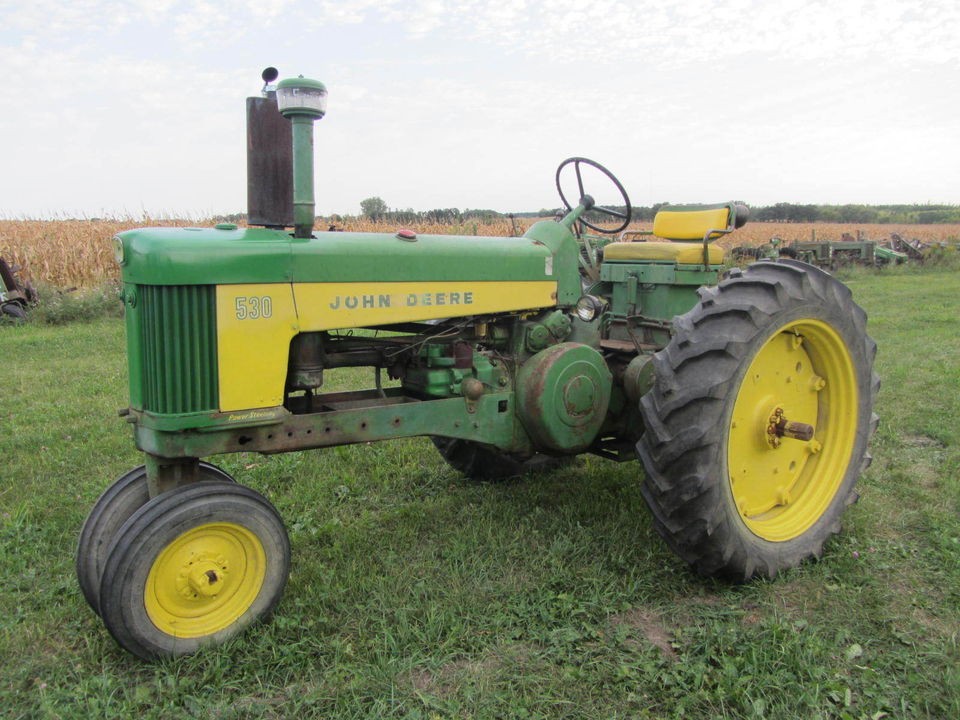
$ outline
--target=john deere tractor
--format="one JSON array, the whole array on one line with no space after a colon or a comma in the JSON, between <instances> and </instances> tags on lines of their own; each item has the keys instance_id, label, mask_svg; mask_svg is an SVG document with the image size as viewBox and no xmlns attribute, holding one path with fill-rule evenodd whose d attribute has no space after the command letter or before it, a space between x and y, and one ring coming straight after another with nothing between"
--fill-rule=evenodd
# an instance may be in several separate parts
<instances>
[{"instance_id":1,"label":"john deere tractor","mask_svg":"<svg viewBox=\"0 0 960 720\"><path fill-rule=\"evenodd\" d=\"M866 333L866 318L845 286L817 267L790 260L767 261L722 273L723 251L713 242L744 224L749 210L738 203L661 208L649 233L623 235L633 215L627 193L610 172L584 157L562 162L555 178L566 213L535 224L520 238L314 231L313 124L327 110L324 84L300 77L281 81L269 69L263 96L248 99L249 227L139 229L121 233L113 242L122 273L129 368L130 406L122 410L145 461L116 480L96 502L80 534L76 571L86 599L121 646L145 659L179 655L224 641L269 614L279 602L288 574L290 546L283 522L270 502L203 458L233 452L275 453L427 435L446 462L468 478L493 480L553 469L579 453L644 464L637 474L657 532L700 574L740 580L770 576L818 555L855 498L855 481L869 462L866 444L877 423L871 409L879 382L872 370L875 346ZM370 368L370 388L345 392L324 390L325 373L345 366ZM612 183L623 201L598 207L584 185L587 177Z\"/></svg>"}]
</instances>

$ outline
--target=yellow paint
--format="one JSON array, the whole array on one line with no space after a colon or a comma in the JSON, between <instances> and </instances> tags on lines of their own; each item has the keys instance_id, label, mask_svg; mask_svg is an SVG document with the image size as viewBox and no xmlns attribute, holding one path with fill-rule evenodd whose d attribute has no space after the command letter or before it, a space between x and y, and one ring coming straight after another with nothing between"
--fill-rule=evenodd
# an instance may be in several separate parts
<instances>
[{"instance_id":1,"label":"yellow paint","mask_svg":"<svg viewBox=\"0 0 960 720\"><path fill-rule=\"evenodd\" d=\"M407 282L262 284L222 285L217 288L218 356L220 410L224 412L280 406L283 402L290 342L297 333L542 308L556 305L556 281L507 282Z\"/></svg>"},{"instance_id":2,"label":"yellow paint","mask_svg":"<svg viewBox=\"0 0 960 720\"><path fill-rule=\"evenodd\" d=\"M858 394L854 364L842 339L830 326L818 320L802 319L781 327L761 348L752 361L738 389L728 432L727 463L730 488L741 518L755 535L772 542L788 541L803 534L824 514L839 490L847 472L856 438ZM809 442L783 437L778 444L772 443L767 429L779 408L786 420L811 424L815 430L815 439Z\"/></svg>"},{"instance_id":3,"label":"yellow paint","mask_svg":"<svg viewBox=\"0 0 960 720\"><path fill-rule=\"evenodd\" d=\"M705 234L711 230L725 230L728 226L730 208L723 207L718 209L685 211L660 210L655 216L653 228L653 235L667 239L684 241L703 240ZM719 233L712 236L719 237Z\"/></svg>"},{"instance_id":4,"label":"yellow paint","mask_svg":"<svg viewBox=\"0 0 960 720\"><path fill-rule=\"evenodd\" d=\"M670 261L682 264L703 264L703 243L637 242L609 243L604 249L604 259L609 260ZM715 245L708 245L708 264L722 264L724 256L723 248Z\"/></svg>"},{"instance_id":5,"label":"yellow paint","mask_svg":"<svg viewBox=\"0 0 960 720\"><path fill-rule=\"evenodd\" d=\"M290 342L299 330L292 288L290 284L240 284L217 286L218 365L220 408L221 412L278 406L282 404ZM269 297L269 308L264 300Z\"/></svg>"},{"instance_id":6,"label":"yellow paint","mask_svg":"<svg viewBox=\"0 0 960 720\"><path fill-rule=\"evenodd\" d=\"M369 283L304 283L295 285L294 290L301 328L305 331L311 331L357 327L548 307L556 303L556 281L515 282L391 282Z\"/></svg>"},{"instance_id":7,"label":"yellow paint","mask_svg":"<svg viewBox=\"0 0 960 720\"><path fill-rule=\"evenodd\" d=\"M152 564L145 583L144 605L148 616L160 632L179 638L197 638L211 635L228 627L240 620L258 596L266 575L266 553L258 537L246 527L226 522L205 524L189 530L176 538L162 550Z\"/></svg>"}]
</instances>

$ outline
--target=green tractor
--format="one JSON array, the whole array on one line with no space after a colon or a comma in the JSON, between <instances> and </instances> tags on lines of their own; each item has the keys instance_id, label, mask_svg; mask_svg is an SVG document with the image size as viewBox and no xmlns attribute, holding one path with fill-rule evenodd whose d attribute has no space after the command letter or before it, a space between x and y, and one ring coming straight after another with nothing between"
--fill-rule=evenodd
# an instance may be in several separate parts
<instances>
[{"instance_id":1,"label":"green tractor","mask_svg":"<svg viewBox=\"0 0 960 720\"><path fill-rule=\"evenodd\" d=\"M819 554L855 497L855 481L870 459L866 446L877 421L871 410L879 383L872 370L875 346L866 333L866 317L844 285L816 267L791 260L767 261L722 273L723 251L712 242L744 224L748 209L739 203L662 208L650 237L611 241L632 220L628 194L608 170L585 158L570 158L556 172L565 215L535 223L521 238L313 231L313 122L325 114L326 88L302 77L270 85L277 73L268 69L263 97L247 99L250 227L134 229L115 237L115 253L122 270L130 386L130 405L122 411L146 460L111 484L95 504L80 534L76 565L80 588L120 646L145 659L182 655L222 642L272 613L289 576L290 546L283 522L269 501L202 458L233 452L274 453L426 435L449 464L468 478L495 480L553 468L580 452L617 461L642 460L642 491L657 530L672 549L702 575L740 580L772 576ZM324 391L324 373L343 367L370 368L370 388L346 392ZM588 174L614 183L623 205L598 207L584 185Z\"/></svg>"}]
</instances>

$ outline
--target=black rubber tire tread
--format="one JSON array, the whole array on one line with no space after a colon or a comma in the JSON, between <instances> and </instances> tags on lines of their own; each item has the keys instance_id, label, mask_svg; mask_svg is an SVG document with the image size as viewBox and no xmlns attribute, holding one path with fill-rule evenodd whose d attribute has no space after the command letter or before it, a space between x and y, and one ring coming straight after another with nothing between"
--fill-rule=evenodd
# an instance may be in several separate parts
<instances>
[{"instance_id":1,"label":"black rubber tire tread","mask_svg":"<svg viewBox=\"0 0 960 720\"><path fill-rule=\"evenodd\" d=\"M99 615L99 590L104 561L110 542L126 521L149 500L146 466L141 465L125 473L106 489L94 504L86 519L79 535L75 565L79 586L90 607ZM233 482L233 478L219 467L210 463L201 461L198 466L203 479Z\"/></svg>"},{"instance_id":2,"label":"black rubber tire tread","mask_svg":"<svg viewBox=\"0 0 960 720\"><path fill-rule=\"evenodd\" d=\"M11 302L4 305L0 308L0 312L12 318L14 323L21 323L26 321L28 316L26 310L19 304L15 302Z\"/></svg>"},{"instance_id":3,"label":"black rubber tire tread","mask_svg":"<svg viewBox=\"0 0 960 720\"><path fill-rule=\"evenodd\" d=\"M204 646L220 645L253 624L269 617L280 600L289 574L290 542L281 518L271 503L256 491L233 482L203 481L177 488L154 498L137 510L116 536L109 547L100 588L101 615L107 629L120 645L135 655L148 660L192 654ZM196 638L177 638L158 629L148 617L144 600L146 578L159 553L172 541L192 528L212 522L232 522L254 533L262 544L267 557L266 575L261 590L251 605L238 620L220 631Z\"/></svg>"},{"instance_id":4,"label":"black rubber tire tread","mask_svg":"<svg viewBox=\"0 0 960 720\"><path fill-rule=\"evenodd\" d=\"M872 367L877 347L866 332L866 313L855 304L848 288L821 269L795 260L760 261L742 270L732 269L718 286L699 289L700 302L686 314L674 318L674 335L669 344L654 356L655 386L640 400L645 432L636 447L647 473L641 491L653 514L653 525L669 546L701 575L743 580L759 576L771 577L810 558L820 558L825 541L840 530L841 512L857 499L855 481L872 460L866 448L879 420L872 410L880 382ZM777 328L803 318L824 320L838 333L849 351L857 379L859 403L853 454L837 492L820 518L804 534L785 542L769 542L750 532L735 507L727 476L726 449L730 417L740 383L754 356Z\"/></svg>"},{"instance_id":5,"label":"black rubber tire tread","mask_svg":"<svg viewBox=\"0 0 960 720\"><path fill-rule=\"evenodd\" d=\"M473 441L432 436L431 439L445 461L456 470L471 480L492 482L510 479L536 473L550 472L565 467L573 461L570 457L556 457L539 453L525 459L516 458L495 448Z\"/></svg>"}]
</instances>

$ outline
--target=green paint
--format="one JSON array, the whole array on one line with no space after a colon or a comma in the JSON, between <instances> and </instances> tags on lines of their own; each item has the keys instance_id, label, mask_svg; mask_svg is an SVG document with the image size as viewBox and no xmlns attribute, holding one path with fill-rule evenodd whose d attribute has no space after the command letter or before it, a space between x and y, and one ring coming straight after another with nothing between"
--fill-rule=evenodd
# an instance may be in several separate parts
<instances>
[{"instance_id":1,"label":"green paint","mask_svg":"<svg viewBox=\"0 0 960 720\"><path fill-rule=\"evenodd\" d=\"M517 376L517 402L519 415L524 428L534 441L535 447L564 452L577 452L592 445L605 419L611 393L612 375L602 355L591 347L574 343L560 343L540 352L521 366Z\"/></svg>"},{"instance_id":2,"label":"green paint","mask_svg":"<svg viewBox=\"0 0 960 720\"><path fill-rule=\"evenodd\" d=\"M565 229L550 222L560 233L535 226L528 237L514 238L434 235L418 235L416 242L404 242L392 234L320 232L314 238L295 239L287 232L262 228L227 230L192 228L143 228L119 234L127 258L121 270L125 282L156 285L299 282L454 281L559 281L565 302L572 305L579 297L579 277L576 267L577 244Z\"/></svg>"},{"instance_id":3,"label":"green paint","mask_svg":"<svg viewBox=\"0 0 960 720\"><path fill-rule=\"evenodd\" d=\"M218 381L216 351L215 291L213 286L154 286L125 284L124 299L127 309L126 317L131 405L133 409L164 415L178 416L212 412L218 409Z\"/></svg>"},{"instance_id":4,"label":"green paint","mask_svg":"<svg viewBox=\"0 0 960 720\"><path fill-rule=\"evenodd\" d=\"M312 448L328 447L423 435L436 435L474 440L515 452L530 450L529 441L518 428L514 411L514 394L510 392L490 392L471 404L461 397L421 401L404 396L399 389L386 391L383 404L304 415L287 414L279 422L243 427L223 425L200 432L161 431L138 424L134 427L137 447L151 455L164 458L206 457L214 454L244 451L270 453ZM369 390L351 393L366 401L374 399Z\"/></svg>"},{"instance_id":5,"label":"green paint","mask_svg":"<svg viewBox=\"0 0 960 720\"><path fill-rule=\"evenodd\" d=\"M718 265L705 272L701 265L681 265L671 262L606 262L601 268L602 291L610 297L612 314L618 317L639 316L669 322L675 316L684 313L694 306L697 300L695 289L703 285L716 284L719 272Z\"/></svg>"},{"instance_id":6,"label":"green paint","mask_svg":"<svg viewBox=\"0 0 960 720\"><path fill-rule=\"evenodd\" d=\"M455 368L455 357L445 354L449 346L430 344L421 349L419 355L423 364L408 368L405 373L402 385L405 391L415 396L443 397L460 396L464 394L463 382L470 378L479 380L485 388L501 388L510 385L508 373L502 366L481 353L473 353L469 368Z\"/></svg>"},{"instance_id":7,"label":"green paint","mask_svg":"<svg viewBox=\"0 0 960 720\"><path fill-rule=\"evenodd\" d=\"M548 247L552 260L552 276L558 280L558 305L565 307L574 305L581 295L581 289L579 268L580 246L567 227L559 223L544 220L534 224L525 234L522 239L532 240L535 244ZM506 258L501 258L501 272L508 270ZM582 210L582 206L573 211Z\"/></svg>"},{"instance_id":8,"label":"green paint","mask_svg":"<svg viewBox=\"0 0 960 720\"><path fill-rule=\"evenodd\" d=\"M305 114L294 114L290 119L292 124L294 201L294 238L312 238L315 219L314 186L314 161L313 124L316 118Z\"/></svg>"}]
</instances>

